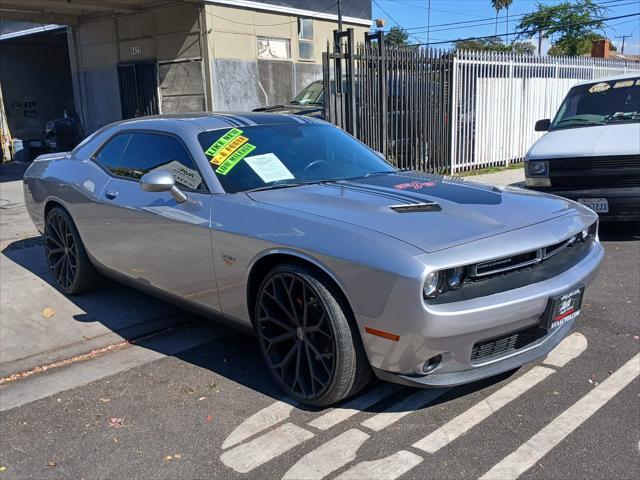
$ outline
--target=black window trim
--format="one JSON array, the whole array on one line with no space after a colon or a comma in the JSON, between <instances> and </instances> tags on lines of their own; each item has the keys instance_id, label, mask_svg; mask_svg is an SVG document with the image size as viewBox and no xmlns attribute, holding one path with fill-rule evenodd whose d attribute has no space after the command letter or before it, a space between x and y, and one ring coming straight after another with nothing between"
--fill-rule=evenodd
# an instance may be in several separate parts
<instances>
[{"instance_id":1,"label":"black window trim","mask_svg":"<svg viewBox=\"0 0 640 480\"><path fill-rule=\"evenodd\" d=\"M194 193L211 193L204 176L189 149L180 136L169 132L161 131L150 129L123 129L116 132L109 136L90 157L90 160L111 177L123 180L139 183L139 179L117 175L106 168L96 159L101 152L116 136L129 134L142 133L161 135L176 139L181 145L196 168L202 179L202 184L205 189L194 189L181 185L177 186L182 190ZM125 149L128 147L128 141Z\"/></svg>"}]
</instances>

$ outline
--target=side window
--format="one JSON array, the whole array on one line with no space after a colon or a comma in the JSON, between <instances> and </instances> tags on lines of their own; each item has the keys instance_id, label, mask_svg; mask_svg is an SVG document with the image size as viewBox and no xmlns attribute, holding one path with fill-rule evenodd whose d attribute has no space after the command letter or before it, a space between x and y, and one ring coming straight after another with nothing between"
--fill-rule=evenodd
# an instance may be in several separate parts
<instances>
[{"instance_id":1,"label":"side window","mask_svg":"<svg viewBox=\"0 0 640 480\"><path fill-rule=\"evenodd\" d=\"M103 146L95 157L95 161L99 163L104 168L115 174L115 172L121 160L124 151L131 136L130 134L120 134L112 138Z\"/></svg>"},{"instance_id":2,"label":"side window","mask_svg":"<svg viewBox=\"0 0 640 480\"><path fill-rule=\"evenodd\" d=\"M314 44L313 19L309 18L298 18L299 48L299 60L314 60Z\"/></svg>"},{"instance_id":3,"label":"side window","mask_svg":"<svg viewBox=\"0 0 640 480\"><path fill-rule=\"evenodd\" d=\"M165 170L172 173L178 186L195 190L205 190L204 184L201 176L195 164L181 143L176 139L168 135L148 133L133 133L119 165L114 173L119 176L135 179L141 178L145 173L155 170Z\"/></svg>"}]
</instances>

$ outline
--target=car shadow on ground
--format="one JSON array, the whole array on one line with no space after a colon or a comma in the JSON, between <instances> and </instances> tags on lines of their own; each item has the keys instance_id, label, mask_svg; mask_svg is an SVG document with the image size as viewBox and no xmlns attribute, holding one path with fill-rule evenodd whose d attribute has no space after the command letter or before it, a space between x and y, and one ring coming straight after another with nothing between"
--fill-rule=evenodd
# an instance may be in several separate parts
<instances>
[{"instance_id":1,"label":"car shadow on ground","mask_svg":"<svg viewBox=\"0 0 640 480\"><path fill-rule=\"evenodd\" d=\"M621 222L615 223L601 222L599 226L599 237L601 241L620 242L636 241L640 240L640 226L632 222Z\"/></svg>"},{"instance_id":2,"label":"car shadow on ground","mask_svg":"<svg viewBox=\"0 0 640 480\"><path fill-rule=\"evenodd\" d=\"M210 371L246 388L277 400L284 398L283 393L272 379L262 359L254 336L228 327L224 319L212 314L210 318L205 318L114 281L105 278L97 291L78 296L66 296L82 313L72 315L75 322L98 322L134 345L158 352L181 360ZM48 284L47 288L56 289L45 262L40 236L14 242L3 250L2 254ZM157 339L163 335L178 330L191 330L214 340L195 346L190 346L176 353L180 348ZM488 387L509 377L514 371L496 377L451 389L429 405L433 406ZM362 411L377 412L387 407L387 403L383 402ZM382 382L374 378L365 392ZM320 410L297 405L300 409L312 411ZM404 387L406 393L414 390L409 387Z\"/></svg>"}]
</instances>

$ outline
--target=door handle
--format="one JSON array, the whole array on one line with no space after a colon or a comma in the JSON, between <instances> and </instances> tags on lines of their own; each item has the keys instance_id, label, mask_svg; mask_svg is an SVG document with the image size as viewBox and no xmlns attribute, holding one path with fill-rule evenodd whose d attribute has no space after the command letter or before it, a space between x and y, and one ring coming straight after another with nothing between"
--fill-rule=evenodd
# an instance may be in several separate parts
<instances>
[{"instance_id":1,"label":"door handle","mask_svg":"<svg viewBox=\"0 0 640 480\"><path fill-rule=\"evenodd\" d=\"M111 200L115 199L118 195L118 191L112 190L108 190L105 194L105 196L106 198Z\"/></svg>"}]
</instances>

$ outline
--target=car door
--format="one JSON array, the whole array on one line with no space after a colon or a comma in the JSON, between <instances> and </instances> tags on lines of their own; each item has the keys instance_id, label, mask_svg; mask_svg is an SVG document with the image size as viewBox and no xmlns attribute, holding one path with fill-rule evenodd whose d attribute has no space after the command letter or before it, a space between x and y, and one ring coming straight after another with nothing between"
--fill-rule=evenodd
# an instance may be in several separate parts
<instances>
[{"instance_id":1,"label":"car door","mask_svg":"<svg viewBox=\"0 0 640 480\"><path fill-rule=\"evenodd\" d=\"M118 143L127 142L117 164L103 165L112 175L102 194L95 223L99 223L100 241L94 255L100 263L142 285L151 286L201 305L218 310L219 305L214 270L211 232L210 228L211 196L193 158L179 138L169 133L131 131L119 134L126 137ZM165 169L173 174L178 188L188 196L186 202L178 203L169 192L146 192L141 189L140 179L146 172ZM100 153L94 158L100 163Z\"/></svg>"}]
</instances>

